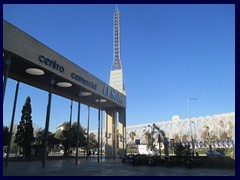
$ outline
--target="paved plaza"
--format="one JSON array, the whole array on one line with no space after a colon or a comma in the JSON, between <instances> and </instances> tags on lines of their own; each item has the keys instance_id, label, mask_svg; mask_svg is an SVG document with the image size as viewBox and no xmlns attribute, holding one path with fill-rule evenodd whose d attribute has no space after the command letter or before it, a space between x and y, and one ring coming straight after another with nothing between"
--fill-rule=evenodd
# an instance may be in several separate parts
<instances>
[{"instance_id":1,"label":"paved plaza","mask_svg":"<svg viewBox=\"0 0 240 180\"><path fill-rule=\"evenodd\" d=\"M41 161L22 162L18 161L10 161L6 170L3 163L3 175L6 176L235 176L235 170L217 169L212 169L196 168L188 169L184 167L177 167L167 168L163 166L150 167L146 166L133 166L126 164L122 164L120 159L115 160L107 159L100 160L98 163L96 158L90 158L87 160L84 158L80 158L77 166L75 163L75 159L71 158L68 163L67 160L48 160L46 163L46 167L42 168Z\"/></svg>"}]
</instances>

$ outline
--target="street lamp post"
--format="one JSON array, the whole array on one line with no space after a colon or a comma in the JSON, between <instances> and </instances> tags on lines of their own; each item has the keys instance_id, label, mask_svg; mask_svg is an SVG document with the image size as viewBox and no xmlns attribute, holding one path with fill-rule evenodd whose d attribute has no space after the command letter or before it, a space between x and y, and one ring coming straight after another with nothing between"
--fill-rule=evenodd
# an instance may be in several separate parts
<instances>
[{"instance_id":1,"label":"street lamp post","mask_svg":"<svg viewBox=\"0 0 240 180\"><path fill-rule=\"evenodd\" d=\"M187 104L188 108L188 116L189 118L190 132L192 144L192 154L194 157L194 148L195 150L194 144L192 132L192 124L191 126L192 122L191 124L190 111L190 100L195 100L198 98L188 98Z\"/></svg>"}]
</instances>

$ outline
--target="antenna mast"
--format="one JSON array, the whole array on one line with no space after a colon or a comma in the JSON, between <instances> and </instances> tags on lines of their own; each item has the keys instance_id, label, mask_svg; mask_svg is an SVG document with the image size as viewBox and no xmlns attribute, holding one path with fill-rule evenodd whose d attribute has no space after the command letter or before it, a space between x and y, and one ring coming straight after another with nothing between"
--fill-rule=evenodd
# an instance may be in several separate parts
<instances>
[{"instance_id":1,"label":"antenna mast","mask_svg":"<svg viewBox=\"0 0 240 180\"><path fill-rule=\"evenodd\" d=\"M120 51L120 13L118 8L116 4L116 8L114 14L114 27L113 31L114 35L114 39L113 46L114 44L113 51L113 61L112 65L111 70L118 70L122 68L121 66Z\"/></svg>"}]
</instances>

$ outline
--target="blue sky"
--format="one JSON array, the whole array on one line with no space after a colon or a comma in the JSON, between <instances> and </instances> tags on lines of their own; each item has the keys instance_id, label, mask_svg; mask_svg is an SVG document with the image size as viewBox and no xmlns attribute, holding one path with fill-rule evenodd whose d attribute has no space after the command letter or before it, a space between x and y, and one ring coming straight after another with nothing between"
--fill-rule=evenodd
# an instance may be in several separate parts
<instances>
[{"instance_id":1,"label":"blue sky","mask_svg":"<svg viewBox=\"0 0 240 180\"><path fill-rule=\"evenodd\" d=\"M231 4L183 5L175 5L147 4L143 5L133 4L118 4L121 15L121 57L124 81L127 95L127 125L131 125L171 120L173 115L178 115L184 119L188 117L187 108L187 98L196 97L197 101L190 101L190 116L197 117L224 113L235 112L235 5ZM82 4L76 5L19 5L3 5L3 18L70 60L105 82L109 82L110 70L113 58L113 14L116 5L112 4L86 5ZM48 93L21 83L15 118L15 124L19 123L21 116L21 110L27 96L31 96L32 104L32 114L33 124L37 127L44 127L46 118L47 98ZM50 131L54 131L59 124L69 120L69 115L70 100L54 95L52 101L50 125ZM3 106L3 124L9 126L11 118L16 82L9 78ZM92 108L90 129L97 129L97 110ZM81 115L81 124L86 128L87 120L87 107L82 104ZM73 112L73 121L77 121L77 103L74 101Z\"/></svg>"}]
</instances>

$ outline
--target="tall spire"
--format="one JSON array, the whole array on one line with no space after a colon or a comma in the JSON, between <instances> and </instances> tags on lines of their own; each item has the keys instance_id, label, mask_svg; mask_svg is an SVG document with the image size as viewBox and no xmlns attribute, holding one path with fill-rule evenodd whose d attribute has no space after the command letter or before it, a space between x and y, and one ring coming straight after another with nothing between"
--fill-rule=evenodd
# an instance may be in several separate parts
<instances>
[{"instance_id":1,"label":"tall spire","mask_svg":"<svg viewBox=\"0 0 240 180\"><path fill-rule=\"evenodd\" d=\"M114 52L113 57L113 61L112 65L111 70L121 69L121 65L120 52L120 12L117 6L117 4L115 9L114 16L114 30L113 28L114 35L114 39L113 54Z\"/></svg>"},{"instance_id":2,"label":"tall spire","mask_svg":"<svg viewBox=\"0 0 240 180\"><path fill-rule=\"evenodd\" d=\"M116 6L115 11L119 11L118 8L117 3Z\"/></svg>"},{"instance_id":3,"label":"tall spire","mask_svg":"<svg viewBox=\"0 0 240 180\"><path fill-rule=\"evenodd\" d=\"M125 90L125 88L123 82L123 77L121 61L120 54L120 12L117 6L117 4L114 13L114 19L113 24L114 22L113 37L113 62L111 67L110 76L110 83L109 81L110 86L111 86L120 92L126 95Z\"/></svg>"}]
</instances>

